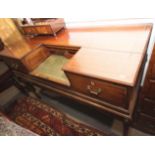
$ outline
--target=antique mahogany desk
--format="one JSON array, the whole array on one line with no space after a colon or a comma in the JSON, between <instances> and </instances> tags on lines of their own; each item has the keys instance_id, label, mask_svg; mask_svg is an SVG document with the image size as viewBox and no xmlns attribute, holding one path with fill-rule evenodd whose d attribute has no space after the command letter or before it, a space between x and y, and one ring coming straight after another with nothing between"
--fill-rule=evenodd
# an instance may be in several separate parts
<instances>
[{"instance_id":1,"label":"antique mahogany desk","mask_svg":"<svg viewBox=\"0 0 155 155\"><path fill-rule=\"evenodd\" d=\"M84 103L120 119L124 122L124 135L127 131L128 124L132 119L133 114L136 104L137 97L144 65L145 63L147 46L149 41L152 25L147 23L146 24L118 25L87 28L75 28L65 29L58 33L57 37L46 37L24 38L17 32L12 34L9 39L5 39L5 43L7 48L0 53L0 57L12 68L15 76L19 83L24 82L36 85L42 88L47 89L79 101L80 103Z\"/></svg>"}]
</instances>

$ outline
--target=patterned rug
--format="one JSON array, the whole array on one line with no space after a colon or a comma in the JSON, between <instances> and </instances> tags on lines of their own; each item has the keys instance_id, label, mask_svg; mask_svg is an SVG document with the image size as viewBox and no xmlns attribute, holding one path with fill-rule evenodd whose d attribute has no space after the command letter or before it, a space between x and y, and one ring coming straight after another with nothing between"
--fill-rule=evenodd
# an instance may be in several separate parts
<instances>
[{"instance_id":1,"label":"patterned rug","mask_svg":"<svg viewBox=\"0 0 155 155\"><path fill-rule=\"evenodd\" d=\"M16 102L12 108L8 115L9 115L10 119L12 120L21 126L30 130L40 135L62 135L66 136L68 135L75 136L79 135L83 136L98 135L110 135L112 134L102 131L102 132L95 129L84 124L69 116L64 114L56 109L31 97L24 97Z\"/></svg>"},{"instance_id":2,"label":"patterned rug","mask_svg":"<svg viewBox=\"0 0 155 155\"><path fill-rule=\"evenodd\" d=\"M9 120L5 115L0 112L0 136L36 136L38 135L34 133L29 130L28 130L24 128Z\"/></svg>"}]
</instances>

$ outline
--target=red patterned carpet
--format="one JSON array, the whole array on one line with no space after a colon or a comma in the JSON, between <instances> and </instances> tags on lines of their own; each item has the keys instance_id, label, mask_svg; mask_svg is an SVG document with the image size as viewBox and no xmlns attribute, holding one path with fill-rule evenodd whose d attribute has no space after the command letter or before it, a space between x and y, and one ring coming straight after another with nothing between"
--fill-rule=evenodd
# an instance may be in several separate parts
<instances>
[{"instance_id":1,"label":"red patterned carpet","mask_svg":"<svg viewBox=\"0 0 155 155\"><path fill-rule=\"evenodd\" d=\"M15 122L21 126L30 130L40 135L66 135L64 136L70 135L74 136L81 135L85 136L94 135L110 135L112 134L102 131L102 132L83 124L68 116L67 116L61 112L54 108L33 98L29 97L24 97L16 102L13 107L9 113L9 117Z\"/></svg>"}]
</instances>

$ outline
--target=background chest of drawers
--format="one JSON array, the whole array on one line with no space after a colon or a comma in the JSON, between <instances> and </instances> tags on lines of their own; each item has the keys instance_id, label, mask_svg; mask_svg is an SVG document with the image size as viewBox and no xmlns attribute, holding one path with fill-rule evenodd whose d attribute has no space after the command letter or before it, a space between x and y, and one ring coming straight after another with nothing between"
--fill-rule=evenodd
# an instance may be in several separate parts
<instances>
[{"instance_id":1,"label":"background chest of drawers","mask_svg":"<svg viewBox=\"0 0 155 155\"><path fill-rule=\"evenodd\" d=\"M147 72L145 79L144 85L141 90L138 103L138 106L136 110L135 116L135 120L134 124L137 128L149 133L155 135L155 45L154 47L149 64Z\"/></svg>"}]
</instances>

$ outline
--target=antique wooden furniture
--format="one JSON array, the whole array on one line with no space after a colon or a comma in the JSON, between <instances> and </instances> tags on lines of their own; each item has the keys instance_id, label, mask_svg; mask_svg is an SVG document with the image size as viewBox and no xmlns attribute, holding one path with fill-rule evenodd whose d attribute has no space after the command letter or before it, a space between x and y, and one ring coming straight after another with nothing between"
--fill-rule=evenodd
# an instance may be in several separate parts
<instances>
[{"instance_id":1,"label":"antique wooden furniture","mask_svg":"<svg viewBox=\"0 0 155 155\"><path fill-rule=\"evenodd\" d=\"M149 64L143 87L141 88L140 95L137 108L136 110L135 117L134 126L144 131L152 134L155 135L155 45L154 47Z\"/></svg>"},{"instance_id":2,"label":"antique wooden furniture","mask_svg":"<svg viewBox=\"0 0 155 155\"><path fill-rule=\"evenodd\" d=\"M35 19L33 23L35 24L31 25L33 24L27 24L21 25L21 27L23 31L24 34L27 35L52 35L56 36L56 33L61 30L61 29L65 27L65 23L63 18L52 18L54 19L50 18L52 19Z\"/></svg>"},{"instance_id":3,"label":"antique wooden furniture","mask_svg":"<svg viewBox=\"0 0 155 155\"><path fill-rule=\"evenodd\" d=\"M93 107L122 120L124 123L124 134L127 134L128 125L132 118L136 103L140 83L146 56L146 51L152 27L152 24L147 24L120 25L73 29L65 29L58 34L57 38L51 37L44 37L30 38L24 41L24 39L16 45L14 49L6 49L1 52L0 57L12 68L18 82L29 83L55 92L79 101ZM21 44L23 45L21 49Z\"/></svg>"}]
</instances>

